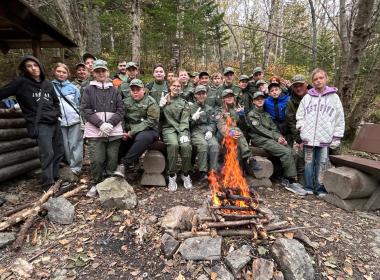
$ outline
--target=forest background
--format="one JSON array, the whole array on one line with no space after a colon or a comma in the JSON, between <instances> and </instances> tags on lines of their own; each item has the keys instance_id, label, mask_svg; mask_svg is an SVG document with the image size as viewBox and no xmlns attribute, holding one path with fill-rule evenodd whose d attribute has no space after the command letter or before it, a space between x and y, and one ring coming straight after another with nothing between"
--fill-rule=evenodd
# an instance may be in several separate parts
<instances>
[{"instance_id":1,"label":"forest background","mask_svg":"<svg viewBox=\"0 0 380 280\"><path fill-rule=\"evenodd\" d=\"M28 0L27 3L49 22L76 42L80 48L71 50L55 49L44 49L41 58L48 69L56 62L63 62L72 66L79 62L81 53L90 52L107 61L112 73L116 71L117 59L123 58L137 62L144 81L150 80L153 65L159 62L165 65L167 70L176 71L183 68L189 71L198 71L207 69L210 73L221 70L227 66L235 67L237 75L250 74L255 66L262 66L266 72L266 78L274 74L289 79L296 74L308 75L314 67L322 67L328 71L331 85L338 87L346 115L346 137L352 139L361 121L380 122L380 0L187 0ZM27 50L11 50L8 54L0 56L1 70L0 80L2 85L14 76L16 67L21 56L32 52Z\"/></svg>"}]
</instances>

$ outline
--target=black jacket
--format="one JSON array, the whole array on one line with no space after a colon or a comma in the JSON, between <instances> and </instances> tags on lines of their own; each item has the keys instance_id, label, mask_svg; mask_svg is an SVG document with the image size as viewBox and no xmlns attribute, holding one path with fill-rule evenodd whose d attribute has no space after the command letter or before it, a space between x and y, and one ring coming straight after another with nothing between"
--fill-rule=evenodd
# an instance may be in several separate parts
<instances>
[{"instance_id":1,"label":"black jacket","mask_svg":"<svg viewBox=\"0 0 380 280\"><path fill-rule=\"evenodd\" d=\"M20 76L0 89L0 100L7 98L10 96L15 96L20 106L27 123L27 127L30 134L34 137L34 127L39 104L41 103L41 112L39 120L37 120L38 123L53 124L57 122L61 114L60 110L59 101L54 90L52 83L48 80L45 79L44 71L38 59L32 56L24 56L19 66ZM33 60L40 66L41 76L40 74L41 80L38 82L27 74L24 64L26 60Z\"/></svg>"}]
</instances>

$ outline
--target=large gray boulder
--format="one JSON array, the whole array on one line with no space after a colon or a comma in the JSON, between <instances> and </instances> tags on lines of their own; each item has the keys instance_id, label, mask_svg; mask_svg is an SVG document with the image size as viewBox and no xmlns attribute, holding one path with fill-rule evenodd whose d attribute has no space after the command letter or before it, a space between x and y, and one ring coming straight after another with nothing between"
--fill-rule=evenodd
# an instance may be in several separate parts
<instances>
[{"instance_id":1,"label":"large gray boulder","mask_svg":"<svg viewBox=\"0 0 380 280\"><path fill-rule=\"evenodd\" d=\"M16 234L12 232L0 232L0 248L2 248L13 242L16 238Z\"/></svg>"},{"instance_id":2,"label":"large gray boulder","mask_svg":"<svg viewBox=\"0 0 380 280\"><path fill-rule=\"evenodd\" d=\"M56 198L51 198L44 204L44 208L49 211L48 212L48 217L50 221L61 224L70 224L74 221L75 213L75 207L65 198L61 196Z\"/></svg>"},{"instance_id":3,"label":"large gray boulder","mask_svg":"<svg viewBox=\"0 0 380 280\"><path fill-rule=\"evenodd\" d=\"M301 243L296 240L292 239L278 238L274 243L271 249L273 255L275 260L279 265L284 275L286 280L314 280L314 270L312 265L312 261L310 257Z\"/></svg>"},{"instance_id":4,"label":"large gray boulder","mask_svg":"<svg viewBox=\"0 0 380 280\"><path fill-rule=\"evenodd\" d=\"M103 207L108 208L113 208L125 210L126 209L132 209L136 207L137 203L137 197L132 187L128 183L125 179L117 177L111 177L106 179L102 182L96 185L99 196L100 201Z\"/></svg>"},{"instance_id":5,"label":"large gray boulder","mask_svg":"<svg viewBox=\"0 0 380 280\"><path fill-rule=\"evenodd\" d=\"M251 259L250 247L246 245L243 245L242 247L229 253L225 259L225 261L227 265L231 270L235 276L242 270Z\"/></svg>"},{"instance_id":6,"label":"large gray boulder","mask_svg":"<svg viewBox=\"0 0 380 280\"><path fill-rule=\"evenodd\" d=\"M218 236L218 237L213 238L209 236L202 237L195 237L186 239L179 247L179 251L185 260L219 260L221 257L221 253L222 237Z\"/></svg>"},{"instance_id":7,"label":"large gray boulder","mask_svg":"<svg viewBox=\"0 0 380 280\"><path fill-rule=\"evenodd\" d=\"M172 234L187 230L191 230L192 225L191 223L192 219L195 214L195 210L189 207L179 205L172 208L168 210L166 215L162 218L161 222L161 226L168 232Z\"/></svg>"}]
</instances>

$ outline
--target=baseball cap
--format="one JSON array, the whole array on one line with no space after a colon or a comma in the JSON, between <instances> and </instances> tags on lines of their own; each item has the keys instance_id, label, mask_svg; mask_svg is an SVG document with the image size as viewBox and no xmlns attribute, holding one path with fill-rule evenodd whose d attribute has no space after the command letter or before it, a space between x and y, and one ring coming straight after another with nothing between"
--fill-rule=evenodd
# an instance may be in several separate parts
<instances>
[{"instance_id":1,"label":"baseball cap","mask_svg":"<svg viewBox=\"0 0 380 280\"><path fill-rule=\"evenodd\" d=\"M207 88L203 85L199 85L197 86L196 87L194 93L196 94L200 92L206 92L207 94Z\"/></svg>"},{"instance_id":2,"label":"baseball cap","mask_svg":"<svg viewBox=\"0 0 380 280\"><path fill-rule=\"evenodd\" d=\"M136 63L131 61L132 62L128 62L126 65L127 70L129 68L136 68L137 69L138 68Z\"/></svg>"},{"instance_id":3,"label":"baseball cap","mask_svg":"<svg viewBox=\"0 0 380 280\"><path fill-rule=\"evenodd\" d=\"M223 90L222 95L223 99L225 96L231 95L235 96L234 92L230 89L225 89L226 90Z\"/></svg>"},{"instance_id":4,"label":"baseball cap","mask_svg":"<svg viewBox=\"0 0 380 280\"><path fill-rule=\"evenodd\" d=\"M139 79L133 79L130 83L130 87L135 86L142 88L144 88L144 83Z\"/></svg>"},{"instance_id":5,"label":"baseball cap","mask_svg":"<svg viewBox=\"0 0 380 280\"><path fill-rule=\"evenodd\" d=\"M234 73L234 69L231 67L226 67L223 72L224 76L225 75L229 73Z\"/></svg>"},{"instance_id":6,"label":"baseball cap","mask_svg":"<svg viewBox=\"0 0 380 280\"><path fill-rule=\"evenodd\" d=\"M77 68L79 67L81 67L79 66L85 67L85 64L82 62L80 62L75 65L75 70L79 69Z\"/></svg>"},{"instance_id":7,"label":"baseball cap","mask_svg":"<svg viewBox=\"0 0 380 280\"><path fill-rule=\"evenodd\" d=\"M249 77L246 75L242 75L239 77L239 81L245 80L249 80Z\"/></svg>"},{"instance_id":8,"label":"baseball cap","mask_svg":"<svg viewBox=\"0 0 380 280\"><path fill-rule=\"evenodd\" d=\"M279 83L275 82L273 82L268 85L268 90L270 91L272 87L281 87Z\"/></svg>"},{"instance_id":9,"label":"baseball cap","mask_svg":"<svg viewBox=\"0 0 380 280\"><path fill-rule=\"evenodd\" d=\"M93 65L93 70L99 69L103 69L108 70L107 63L106 61L99 59L97 61L96 59Z\"/></svg>"},{"instance_id":10,"label":"baseball cap","mask_svg":"<svg viewBox=\"0 0 380 280\"><path fill-rule=\"evenodd\" d=\"M83 62L84 62L89 58L93 58L91 59L97 60L97 58L93 55L90 53L84 53L82 57Z\"/></svg>"},{"instance_id":11,"label":"baseball cap","mask_svg":"<svg viewBox=\"0 0 380 280\"><path fill-rule=\"evenodd\" d=\"M291 86L295 84L300 83L302 84L306 82L306 78L302 75L298 74L299 75L295 75L291 80Z\"/></svg>"},{"instance_id":12,"label":"baseball cap","mask_svg":"<svg viewBox=\"0 0 380 280\"><path fill-rule=\"evenodd\" d=\"M258 72L263 72L263 69L260 67L255 67L253 71L253 74L260 73Z\"/></svg>"},{"instance_id":13,"label":"baseball cap","mask_svg":"<svg viewBox=\"0 0 380 280\"><path fill-rule=\"evenodd\" d=\"M259 80L254 84L257 86L261 84L266 84L266 81L264 80Z\"/></svg>"},{"instance_id":14,"label":"baseball cap","mask_svg":"<svg viewBox=\"0 0 380 280\"><path fill-rule=\"evenodd\" d=\"M203 76L210 76L208 72L204 71L203 71L199 73L198 76L200 78Z\"/></svg>"},{"instance_id":15,"label":"baseball cap","mask_svg":"<svg viewBox=\"0 0 380 280\"><path fill-rule=\"evenodd\" d=\"M258 91L254 93L253 98L254 99L255 99L261 96L265 97L264 93L260 91Z\"/></svg>"}]
</instances>

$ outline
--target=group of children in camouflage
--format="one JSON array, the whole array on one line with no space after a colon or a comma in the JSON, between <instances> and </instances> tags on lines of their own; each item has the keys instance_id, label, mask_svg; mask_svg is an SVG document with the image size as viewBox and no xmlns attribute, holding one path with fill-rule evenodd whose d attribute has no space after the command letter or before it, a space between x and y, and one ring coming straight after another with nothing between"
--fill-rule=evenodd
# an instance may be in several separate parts
<instances>
[{"instance_id":1,"label":"group of children in camouflage","mask_svg":"<svg viewBox=\"0 0 380 280\"><path fill-rule=\"evenodd\" d=\"M46 81L42 65L34 56L24 57L19 66L20 77L0 89L0 99L15 95L25 116L29 133L39 142L42 167L42 184L45 189L49 187L58 179L58 165L64 155L72 171L77 175L81 174L83 155L83 138L87 138L91 170L91 188L87 195L96 196L96 185L106 176L117 176L124 177L126 172L154 142L161 138L166 146L168 189L174 192L177 188L177 160L179 152L181 157L181 178L185 189L192 189L191 173L196 158L201 181L207 181L207 174L211 171L220 172L223 151L221 144L223 137L228 134L237 141L240 162L245 173L251 175L260 168L251 153L249 144L262 148L273 157L280 160L283 171L282 183L286 189L301 195L312 194L323 195L325 190L318 180L319 169L327 162L329 149L337 149L344 132L344 113L336 88L327 87L327 73L321 69L315 69L311 75L312 86L303 75L295 75L290 82L273 75L266 83L263 69L256 67L251 76L241 75L238 86L234 84L234 68L226 67L223 72L210 75L206 71L190 73L180 69L177 77L171 72L166 74L163 65L157 64L153 70L154 80L146 85L138 78L138 67L134 62L118 61L118 73L111 80L107 63L87 53L83 57L83 62L75 66L75 80L69 82L69 70L65 64L59 63L52 69L55 78L52 82ZM233 122L226 123L228 116Z\"/></svg>"}]
</instances>

